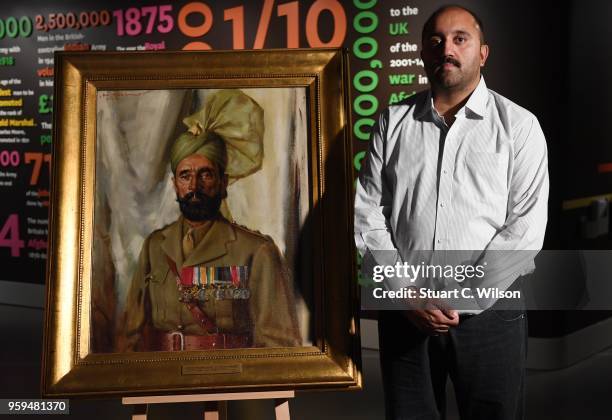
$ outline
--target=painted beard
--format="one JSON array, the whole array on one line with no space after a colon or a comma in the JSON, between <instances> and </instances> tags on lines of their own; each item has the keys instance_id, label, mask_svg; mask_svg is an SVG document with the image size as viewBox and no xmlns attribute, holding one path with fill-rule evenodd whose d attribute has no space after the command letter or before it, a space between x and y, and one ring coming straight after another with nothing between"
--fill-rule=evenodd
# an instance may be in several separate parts
<instances>
[{"instance_id":1,"label":"painted beard","mask_svg":"<svg viewBox=\"0 0 612 420\"><path fill-rule=\"evenodd\" d=\"M213 197L210 197L200 191L196 191L185 194L182 198L177 196L177 201L179 204L180 210L185 218L191 221L202 221L211 220L217 217L222 200L221 193ZM195 195L196 200L193 199Z\"/></svg>"}]
</instances>

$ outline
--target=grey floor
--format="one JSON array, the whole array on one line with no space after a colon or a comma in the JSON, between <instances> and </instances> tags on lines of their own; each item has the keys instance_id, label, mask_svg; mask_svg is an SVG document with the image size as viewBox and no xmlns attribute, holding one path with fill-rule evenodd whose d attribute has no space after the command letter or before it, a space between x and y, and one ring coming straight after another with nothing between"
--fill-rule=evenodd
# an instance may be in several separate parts
<instances>
[{"instance_id":1,"label":"grey floor","mask_svg":"<svg viewBox=\"0 0 612 420\"><path fill-rule=\"evenodd\" d=\"M583 420L612 419L612 349L607 349L571 367L555 371L528 371L527 419ZM39 394L39 382L42 321L42 310L0 304L0 398L37 398ZM316 420L339 419L368 420L384 419L382 388L377 351L364 349L363 358L364 390L357 392L319 392L299 393L291 403L291 419L296 420ZM131 408L122 406L118 399L110 400L70 400L70 414L58 418L95 420L102 419L130 419ZM229 417L233 420L260 420L273 418L273 407L271 402L242 402L229 404ZM178 404L152 407L149 419L202 419L202 404ZM451 401L449 420L458 419L455 407ZM39 419L44 416L20 416L19 419ZM452 402L452 388L449 383L449 398Z\"/></svg>"}]
</instances>

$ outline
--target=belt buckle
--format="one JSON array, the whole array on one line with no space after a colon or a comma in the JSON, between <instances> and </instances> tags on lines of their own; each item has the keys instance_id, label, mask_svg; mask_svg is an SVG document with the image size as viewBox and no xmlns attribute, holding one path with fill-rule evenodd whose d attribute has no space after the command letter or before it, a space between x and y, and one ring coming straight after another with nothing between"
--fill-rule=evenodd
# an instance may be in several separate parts
<instances>
[{"instance_id":1,"label":"belt buckle","mask_svg":"<svg viewBox=\"0 0 612 420\"><path fill-rule=\"evenodd\" d=\"M182 332L178 331L173 331L170 335L172 341L172 345L173 351L182 350L180 351L184 350L185 341L184 339L184 335ZM180 348L176 349L175 342L175 336L179 336Z\"/></svg>"}]
</instances>

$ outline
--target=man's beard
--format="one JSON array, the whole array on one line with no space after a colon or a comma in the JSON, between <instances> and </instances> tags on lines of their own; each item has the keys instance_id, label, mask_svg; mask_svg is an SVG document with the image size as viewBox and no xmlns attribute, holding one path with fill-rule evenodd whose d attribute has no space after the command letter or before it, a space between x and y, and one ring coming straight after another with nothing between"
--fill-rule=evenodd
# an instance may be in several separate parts
<instances>
[{"instance_id":1,"label":"man's beard","mask_svg":"<svg viewBox=\"0 0 612 420\"><path fill-rule=\"evenodd\" d=\"M457 60L451 57L444 57L427 68L426 72L431 83L444 90L451 90L462 89L469 85L471 81L476 75L472 76L473 68L467 63L461 63ZM455 68L452 70L445 70L441 67L446 63L452 64Z\"/></svg>"},{"instance_id":2,"label":"man's beard","mask_svg":"<svg viewBox=\"0 0 612 420\"><path fill-rule=\"evenodd\" d=\"M179 204L180 210L185 218L191 221L202 221L211 220L217 218L219 214L219 210L222 200L221 193L213 197L210 197L200 191L196 191L185 194L182 198L177 196L177 201ZM192 200L194 196L198 199L196 200Z\"/></svg>"},{"instance_id":3,"label":"man's beard","mask_svg":"<svg viewBox=\"0 0 612 420\"><path fill-rule=\"evenodd\" d=\"M451 89L461 87L465 81L465 75L460 62L451 57L444 57L429 67L426 71L430 81L434 84L444 89ZM454 65L455 69L451 71L442 68L446 63Z\"/></svg>"}]
</instances>

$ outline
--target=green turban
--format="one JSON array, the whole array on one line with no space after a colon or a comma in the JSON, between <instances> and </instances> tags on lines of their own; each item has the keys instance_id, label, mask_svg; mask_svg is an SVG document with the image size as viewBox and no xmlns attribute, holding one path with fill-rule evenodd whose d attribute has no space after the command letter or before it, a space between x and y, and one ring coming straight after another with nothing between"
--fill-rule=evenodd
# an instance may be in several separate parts
<instances>
[{"instance_id":1,"label":"green turban","mask_svg":"<svg viewBox=\"0 0 612 420\"><path fill-rule=\"evenodd\" d=\"M172 146L170 153L171 170L174 174L180 161L189 156L196 153L201 155L216 163L229 178L234 180L252 174L261 168L263 157L263 141L264 127L263 110L256 101L238 89L219 90L207 98L204 106L200 111L182 120L189 129L179 137Z\"/></svg>"}]
</instances>

